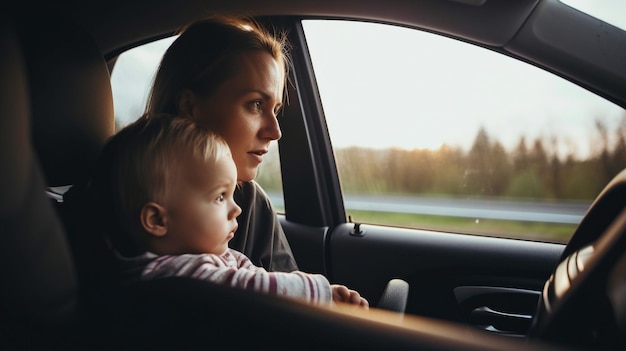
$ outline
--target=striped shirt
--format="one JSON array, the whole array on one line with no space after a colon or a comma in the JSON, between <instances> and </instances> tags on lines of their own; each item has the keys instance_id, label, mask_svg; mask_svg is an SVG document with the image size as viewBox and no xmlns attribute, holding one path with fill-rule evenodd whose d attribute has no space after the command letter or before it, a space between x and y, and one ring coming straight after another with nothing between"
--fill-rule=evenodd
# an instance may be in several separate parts
<instances>
[{"instance_id":1,"label":"striped shirt","mask_svg":"<svg viewBox=\"0 0 626 351\"><path fill-rule=\"evenodd\" d=\"M191 254L158 256L149 252L133 258L119 258L129 267L144 266L140 276L144 280L171 277L188 277L244 289L296 299L300 299L315 304L330 304L332 300L332 293L330 284L326 277L320 274L310 274L299 271L285 272L268 272L264 268L256 266L242 253L233 249L229 249L221 255L209 254Z\"/></svg>"}]
</instances>

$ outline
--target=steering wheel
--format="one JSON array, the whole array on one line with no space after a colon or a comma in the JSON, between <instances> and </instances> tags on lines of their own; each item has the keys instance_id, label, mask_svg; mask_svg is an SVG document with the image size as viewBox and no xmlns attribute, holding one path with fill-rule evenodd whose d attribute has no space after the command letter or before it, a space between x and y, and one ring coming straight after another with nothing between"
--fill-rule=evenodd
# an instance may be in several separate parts
<instances>
[{"instance_id":1,"label":"steering wheel","mask_svg":"<svg viewBox=\"0 0 626 351\"><path fill-rule=\"evenodd\" d=\"M626 249L626 210L623 205L617 207L617 213L611 221L606 219L607 212L598 213L607 203L607 198L601 198L594 203L565 249L563 258L545 284L529 334L529 338L535 338L563 345L596 349L611 349L624 340L620 340L620 326L614 322L614 301L609 300L611 281L616 278L621 282L625 282L626 272L623 268L615 269L624 265ZM595 231L585 232L580 229L591 230L595 226ZM621 303L625 301L626 294L622 294ZM608 221L603 224L600 219Z\"/></svg>"}]
</instances>

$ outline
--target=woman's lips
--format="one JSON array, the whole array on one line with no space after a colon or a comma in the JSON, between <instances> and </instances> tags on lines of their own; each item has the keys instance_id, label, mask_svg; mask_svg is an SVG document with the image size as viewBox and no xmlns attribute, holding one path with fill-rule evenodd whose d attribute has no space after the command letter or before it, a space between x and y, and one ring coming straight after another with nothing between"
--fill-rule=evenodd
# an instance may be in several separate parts
<instances>
[{"instance_id":1,"label":"woman's lips","mask_svg":"<svg viewBox=\"0 0 626 351\"><path fill-rule=\"evenodd\" d=\"M255 158L257 162L261 163L263 160L263 156L268 152L264 150L255 150L257 151L252 151L247 154L251 155L254 159Z\"/></svg>"}]
</instances>

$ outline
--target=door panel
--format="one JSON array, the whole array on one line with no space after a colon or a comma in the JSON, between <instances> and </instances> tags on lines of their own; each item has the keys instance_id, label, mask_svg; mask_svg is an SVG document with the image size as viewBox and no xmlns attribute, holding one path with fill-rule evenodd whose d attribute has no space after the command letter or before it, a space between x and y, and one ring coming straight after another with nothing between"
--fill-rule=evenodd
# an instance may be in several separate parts
<instances>
[{"instance_id":1,"label":"door panel","mask_svg":"<svg viewBox=\"0 0 626 351\"><path fill-rule=\"evenodd\" d=\"M540 297L540 291L535 290L501 287L479 286L459 286L454 289L454 293L466 322L470 325L478 329L500 334L520 337L526 335L530 328Z\"/></svg>"},{"instance_id":2,"label":"door panel","mask_svg":"<svg viewBox=\"0 0 626 351\"><path fill-rule=\"evenodd\" d=\"M354 223L337 226L329 235L327 274L330 279L356 289L374 305L389 280L393 278L402 278L410 284L410 294L407 306L407 313L479 325L489 315L489 311L472 313L476 308L485 307L495 311L514 315L532 314L538 294L559 260L564 245L509 239L367 225L360 225L361 235L354 235ZM502 324L503 317L494 324ZM494 331L503 330L493 327Z\"/></svg>"}]
</instances>

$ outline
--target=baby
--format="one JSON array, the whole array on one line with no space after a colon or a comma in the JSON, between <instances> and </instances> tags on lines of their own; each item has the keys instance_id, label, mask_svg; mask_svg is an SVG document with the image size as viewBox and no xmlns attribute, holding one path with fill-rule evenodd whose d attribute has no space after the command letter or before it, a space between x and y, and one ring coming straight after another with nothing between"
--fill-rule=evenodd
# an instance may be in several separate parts
<instances>
[{"instance_id":1,"label":"baby","mask_svg":"<svg viewBox=\"0 0 626 351\"><path fill-rule=\"evenodd\" d=\"M369 304L359 293L342 285L330 284L324 275L299 272L269 272L255 265L243 253L229 248L228 243L238 228L237 217L241 212L233 197L237 182L237 171L228 146L220 136L198 126L190 119L162 114L142 117L113 136L103 148L95 176L89 185L99 206L106 237L111 243L122 266L122 274L127 281L183 276L249 290L303 300L314 304L347 303L368 308Z\"/></svg>"}]
</instances>

